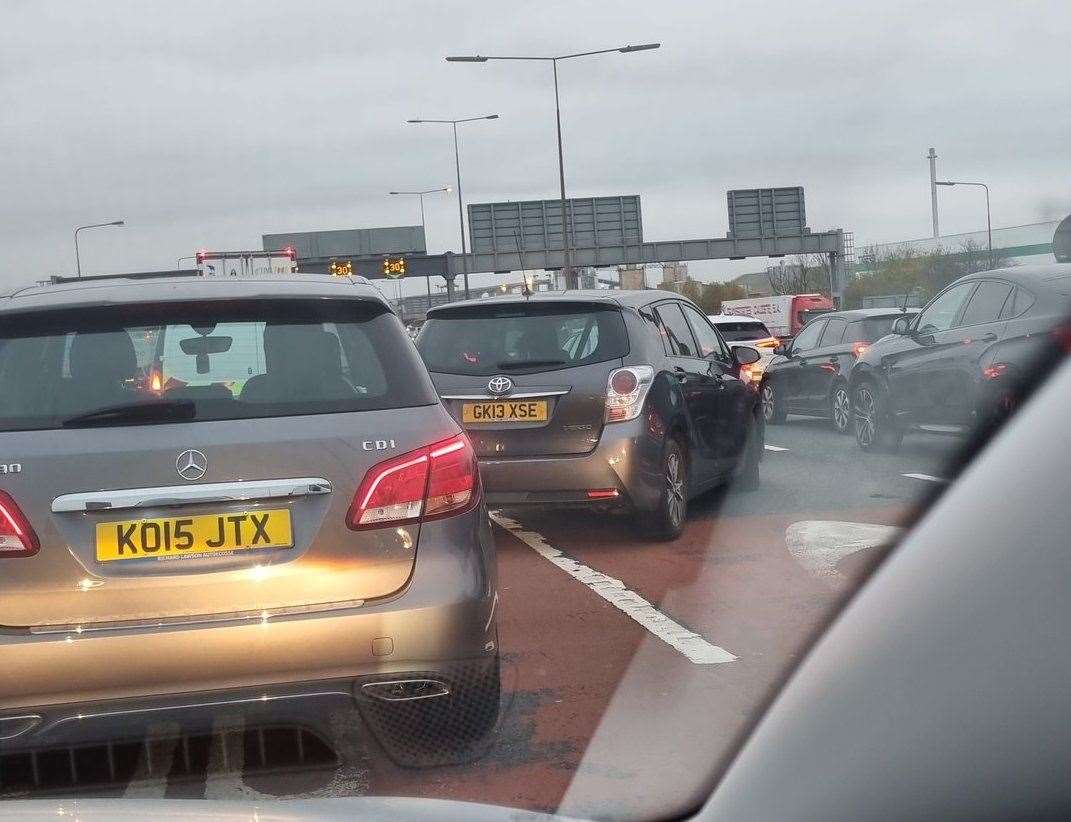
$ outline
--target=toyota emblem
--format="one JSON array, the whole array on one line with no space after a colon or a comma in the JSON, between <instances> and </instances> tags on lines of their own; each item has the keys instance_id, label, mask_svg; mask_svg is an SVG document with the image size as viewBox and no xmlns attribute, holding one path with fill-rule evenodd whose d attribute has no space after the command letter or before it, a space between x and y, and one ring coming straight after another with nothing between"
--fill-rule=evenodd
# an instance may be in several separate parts
<instances>
[{"instance_id":1,"label":"toyota emblem","mask_svg":"<svg viewBox=\"0 0 1071 822\"><path fill-rule=\"evenodd\" d=\"M206 455L201 450L189 449L179 453L175 463L176 470L180 477L189 481L197 480L203 478L207 471L208 464Z\"/></svg>"},{"instance_id":2,"label":"toyota emblem","mask_svg":"<svg viewBox=\"0 0 1071 822\"><path fill-rule=\"evenodd\" d=\"M509 377L503 376L496 376L491 379L488 384L488 389L491 394L499 396L509 393L513 387L513 382Z\"/></svg>"}]
</instances>

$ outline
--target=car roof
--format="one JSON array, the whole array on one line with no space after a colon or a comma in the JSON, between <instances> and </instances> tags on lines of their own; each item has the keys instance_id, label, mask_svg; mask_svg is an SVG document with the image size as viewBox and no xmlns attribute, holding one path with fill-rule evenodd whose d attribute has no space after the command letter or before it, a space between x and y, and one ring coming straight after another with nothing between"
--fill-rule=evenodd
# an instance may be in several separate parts
<instances>
[{"instance_id":1,"label":"car roof","mask_svg":"<svg viewBox=\"0 0 1071 822\"><path fill-rule=\"evenodd\" d=\"M815 321L819 319L838 318L850 321L869 318L876 318L893 317L918 313L919 309L915 307L909 307L904 311L897 307L880 307L876 308L865 308L826 312L814 317L811 321Z\"/></svg>"},{"instance_id":2,"label":"car roof","mask_svg":"<svg viewBox=\"0 0 1071 822\"><path fill-rule=\"evenodd\" d=\"M169 276L156 278L90 277L79 279L63 279L56 283L26 287L0 297L0 313L106 305L226 299L267 298L311 298L334 297L361 298L389 304L378 290L364 278L296 274L258 278L233 278L190 276Z\"/></svg>"},{"instance_id":3,"label":"car roof","mask_svg":"<svg viewBox=\"0 0 1071 822\"><path fill-rule=\"evenodd\" d=\"M599 303L624 307L640 307L664 299L676 299L690 302L687 298L674 292L654 289L637 290L580 289L564 291L535 292L528 296L516 294L500 295L476 300L458 301L434 307L428 313L429 317L442 312L485 305L498 305L558 303Z\"/></svg>"},{"instance_id":4,"label":"car roof","mask_svg":"<svg viewBox=\"0 0 1071 822\"><path fill-rule=\"evenodd\" d=\"M971 273L960 278L957 282L967 282L983 279L999 278L1028 287L1044 283L1054 287L1060 279L1065 281L1062 285L1066 284L1066 278L1071 277L1071 263L1052 263L1050 264L1031 264L1007 267Z\"/></svg>"},{"instance_id":5,"label":"car roof","mask_svg":"<svg viewBox=\"0 0 1071 822\"><path fill-rule=\"evenodd\" d=\"M722 324L747 322L759 324L765 326L765 324L761 318L746 315L718 314L706 315L710 321L715 325Z\"/></svg>"}]
</instances>

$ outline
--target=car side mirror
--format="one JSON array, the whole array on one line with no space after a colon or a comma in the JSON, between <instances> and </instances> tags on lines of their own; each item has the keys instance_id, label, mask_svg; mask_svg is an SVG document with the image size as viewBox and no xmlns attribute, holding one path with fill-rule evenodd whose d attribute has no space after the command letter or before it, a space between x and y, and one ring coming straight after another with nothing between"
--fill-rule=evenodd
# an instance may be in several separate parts
<instances>
[{"instance_id":1,"label":"car side mirror","mask_svg":"<svg viewBox=\"0 0 1071 822\"><path fill-rule=\"evenodd\" d=\"M900 335L908 335L910 332L911 321L907 316L897 317L892 326L892 333Z\"/></svg>"},{"instance_id":2,"label":"car side mirror","mask_svg":"<svg viewBox=\"0 0 1071 822\"><path fill-rule=\"evenodd\" d=\"M776 346L773 350L774 355L787 355L789 349L785 344L781 343Z\"/></svg>"},{"instance_id":3,"label":"car side mirror","mask_svg":"<svg viewBox=\"0 0 1071 822\"><path fill-rule=\"evenodd\" d=\"M755 348L747 346L738 346L733 349L733 358L738 365L744 365L756 363L761 359L761 355Z\"/></svg>"}]
</instances>

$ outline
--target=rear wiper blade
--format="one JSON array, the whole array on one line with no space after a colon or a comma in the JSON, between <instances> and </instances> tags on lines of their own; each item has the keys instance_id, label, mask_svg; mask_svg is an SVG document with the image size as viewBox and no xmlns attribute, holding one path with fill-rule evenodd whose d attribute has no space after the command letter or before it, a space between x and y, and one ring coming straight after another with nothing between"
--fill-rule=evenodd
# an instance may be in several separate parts
<instances>
[{"instance_id":1,"label":"rear wiper blade","mask_svg":"<svg viewBox=\"0 0 1071 822\"><path fill-rule=\"evenodd\" d=\"M104 425L117 422L141 423L171 421L184 421L193 419L196 415L196 404L190 400L165 400L150 403L142 402L130 403L102 408L74 416L63 420L61 426L66 428L89 427L95 425Z\"/></svg>"},{"instance_id":2,"label":"rear wiper blade","mask_svg":"<svg viewBox=\"0 0 1071 822\"><path fill-rule=\"evenodd\" d=\"M496 367L503 370L542 366L562 365L566 364L566 360L550 359L533 359L531 360L520 360L506 361L498 363Z\"/></svg>"}]
</instances>

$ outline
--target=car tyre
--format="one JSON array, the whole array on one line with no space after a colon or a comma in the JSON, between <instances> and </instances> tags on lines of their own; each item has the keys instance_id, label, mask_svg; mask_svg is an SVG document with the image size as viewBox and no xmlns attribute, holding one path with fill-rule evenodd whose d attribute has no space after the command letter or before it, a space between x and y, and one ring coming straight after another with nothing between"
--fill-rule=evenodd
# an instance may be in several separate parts
<instances>
[{"instance_id":1,"label":"car tyre","mask_svg":"<svg viewBox=\"0 0 1071 822\"><path fill-rule=\"evenodd\" d=\"M760 486L760 463L764 445L761 419L756 415L748 430L744 454L742 456L736 479L736 487L743 491L756 491Z\"/></svg>"},{"instance_id":2,"label":"car tyre","mask_svg":"<svg viewBox=\"0 0 1071 822\"><path fill-rule=\"evenodd\" d=\"M761 392L761 400L764 419L767 424L781 424L785 422L787 415L783 398L780 391L776 389L771 380L763 381Z\"/></svg>"},{"instance_id":3,"label":"car tyre","mask_svg":"<svg viewBox=\"0 0 1071 822\"><path fill-rule=\"evenodd\" d=\"M859 384L854 390L853 405L854 425L857 443L862 450L869 452L894 452L898 450L903 438L903 431L895 426L888 409L885 393L874 383L868 380Z\"/></svg>"},{"instance_id":4,"label":"car tyre","mask_svg":"<svg viewBox=\"0 0 1071 822\"><path fill-rule=\"evenodd\" d=\"M667 541L675 540L682 534L687 517L688 499L688 464L685 449L677 439L668 439L664 450L661 469L661 487L658 507L650 515L640 514L640 522L652 538Z\"/></svg>"},{"instance_id":5,"label":"car tyre","mask_svg":"<svg viewBox=\"0 0 1071 822\"><path fill-rule=\"evenodd\" d=\"M848 434L852 432L852 404L847 384L838 381L831 393L830 398L830 412L833 428L839 434Z\"/></svg>"}]
</instances>

